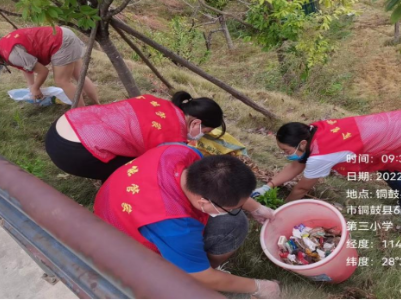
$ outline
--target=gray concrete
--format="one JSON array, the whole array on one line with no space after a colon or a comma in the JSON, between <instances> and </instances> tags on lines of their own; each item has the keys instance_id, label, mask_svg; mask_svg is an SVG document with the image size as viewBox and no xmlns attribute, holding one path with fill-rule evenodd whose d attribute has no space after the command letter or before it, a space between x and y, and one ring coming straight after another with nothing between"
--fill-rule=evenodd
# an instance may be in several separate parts
<instances>
[{"instance_id":1,"label":"gray concrete","mask_svg":"<svg viewBox=\"0 0 401 300\"><path fill-rule=\"evenodd\" d=\"M0 227L0 299L18 299L22 298L35 299L78 299L61 281L53 285L41 278L44 272L14 240L5 230Z\"/></svg>"}]
</instances>

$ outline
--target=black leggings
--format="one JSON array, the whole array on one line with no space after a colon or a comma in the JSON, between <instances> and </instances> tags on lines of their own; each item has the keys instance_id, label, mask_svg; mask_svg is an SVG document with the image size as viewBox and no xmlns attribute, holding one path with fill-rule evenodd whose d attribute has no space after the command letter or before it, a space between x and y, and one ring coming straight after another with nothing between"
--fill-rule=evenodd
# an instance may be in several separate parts
<instances>
[{"instance_id":1,"label":"black leggings","mask_svg":"<svg viewBox=\"0 0 401 300\"><path fill-rule=\"evenodd\" d=\"M106 163L103 162L92 155L81 143L69 141L59 135L56 129L57 120L51 126L46 136L45 144L46 150L51 159L57 167L67 173L78 176L105 181L113 172L121 166L135 158L129 157L118 156Z\"/></svg>"}]
</instances>

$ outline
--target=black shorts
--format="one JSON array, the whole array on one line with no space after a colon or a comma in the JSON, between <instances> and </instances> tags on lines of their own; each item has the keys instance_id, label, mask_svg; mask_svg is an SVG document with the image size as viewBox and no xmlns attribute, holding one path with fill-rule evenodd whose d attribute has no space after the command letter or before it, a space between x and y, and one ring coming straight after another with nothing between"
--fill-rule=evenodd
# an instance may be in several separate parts
<instances>
[{"instance_id":1,"label":"black shorts","mask_svg":"<svg viewBox=\"0 0 401 300\"><path fill-rule=\"evenodd\" d=\"M133 157L128 157L118 156L106 163L96 158L79 142L73 142L65 139L59 135L56 129L56 120L51 126L46 136L45 143L46 151L56 166L65 172L77 176L105 181L113 172L121 166L135 158Z\"/></svg>"}]
</instances>

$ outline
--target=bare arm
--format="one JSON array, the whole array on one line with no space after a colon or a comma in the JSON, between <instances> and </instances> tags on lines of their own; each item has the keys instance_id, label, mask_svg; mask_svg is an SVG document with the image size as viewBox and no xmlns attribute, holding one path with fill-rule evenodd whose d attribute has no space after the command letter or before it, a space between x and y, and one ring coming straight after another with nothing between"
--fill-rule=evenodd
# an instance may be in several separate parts
<instances>
[{"instance_id":1,"label":"bare arm","mask_svg":"<svg viewBox=\"0 0 401 300\"><path fill-rule=\"evenodd\" d=\"M243 206L243 208L245 211L252 212L258 209L261 205L260 203L259 203L255 200L249 197L248 199Z\"/></svg>"},{"instance_id":2,"label":"bare arm","mask_svg":"<svg viewBox=\"0 0 401 300\"><path fill-rule=\"evenodd\" d=\"M27 73L29 72L22 71L25 78L27 82L29 88L30 87L34 84L34 73Z\"/></svg>"},{"instance_id":3,"label":"bare arm","mask_svg":"<svg viewBox=\"0 0 401 300\"><path fill-rule=\"evenodd\" d=\"M294 161L283 168L283 170L272 178L271 182L267 183L270 187L282 185L282 184L291 180L304 171L306 165L298 162L299 161Z\"/></svg>"},{"instance_id":4,"label":"bare arm","mask_svg":"<svg viewBox=\"0 0 401 300\"><path fill-rule=\"evenodd\" d=\"M210 268L204 271L196 273L191 273L190 275L207 287L214 290L223 292L242 293L254 293L257 289L254 278L252 279L236 276Z\"/></svg>"},{"instance_id":5,"label":"bare arm","mask_svg":"<svg viewBox=\"0 0 401 300\"><path fill-rule=\"evenodd\" d=\"M292 190L290 194L286 199L285 201L288 202L296 200L302 199L314 185L318 182L319 178L311 179L310 179L303 177Z\"/></svg>"}]
</instances>

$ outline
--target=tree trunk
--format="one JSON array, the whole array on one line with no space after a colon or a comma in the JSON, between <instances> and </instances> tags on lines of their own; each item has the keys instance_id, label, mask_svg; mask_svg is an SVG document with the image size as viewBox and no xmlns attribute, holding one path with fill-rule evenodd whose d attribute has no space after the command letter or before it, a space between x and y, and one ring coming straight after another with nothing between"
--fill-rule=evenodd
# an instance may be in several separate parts
<instances>
[{"instance_id":1,"label":"tree trunk","mask_svg":"<svg viewBox=\"0 0 401 300\"><path fill-rule=\"evenodd\" d=\"M395 24L394 37L394 44L395 44L399 43L400 39L400 22L396 22Z\"/></svg>"},{"instance_id":2,"label":"tree trunk","mask_svg":"<svg viewBox=\"0 0 401 300\"><path fill-rule=\"evenodd\" d=\"M220 25L226 39L228 47L230 50L234 48L234 47L229 30L228 29L225 17L224 15L220 15L218 19L219 19Z\"/></svg>"},{"instance_id":3,"label":"tree trunk","mask_svg":"<svg viewBox=\"0 0 401 300\"><path fill-rule=\"evenodd\" d=\"M122 30L113 26L113 27L121 37L137 54L153 72L165 85L169 90L173 89L172 85L165 79L157 69L146 57L138 47L122 32Z\"/></svg>"},{"instance_id":4,"label":"tree trunk","mask_svg":"<svg viewBox=\"0 0 401 300\"><path fill-rule=\"evenodd\" d=\"M137 86L130 70L129 70L122 57L115 46L110 39L108 29L101 26L98 31L97 40L104 51L110 60L114 67L130 98L135 97L140 95L140 92Z\"/></svg>"},{"instance_id":5,"label":"tree trunk","mask_svg":"<svg viewBox=\"0 0 401 300\"><path fill-rule=\"evenodd\" d=\"M240 92L218 79L210 75L204 71L193 64L186 60L159 44L150 39L132 28L125 23L115 18L112 18L111 22L115 27L119 28L128 33L162 53L167 57L175 61L181 65L186 67L195 73L209 81L213 83L217 86L226 91L247 105L260 112L264 115L275 119L279 118L274 114L262 107L257 104Z\"/></svg>"},{"instance_id":6,"label":"tree trunk","mask_svg":"<svg viewBox=\"0 0 401 300\"><path fill-rule=\"evenodd\" d=\"M98 28L98 21L95 26L92 30L90 36L89 42L87 46L86 52L83 59L83 64L80 75L77 85L77 88L74 96L72 108L76 108L78 104L86 78L87 71L89 67L90 60L93 46L94 46L96 36Z\"/></svg>"}]
</instances>

